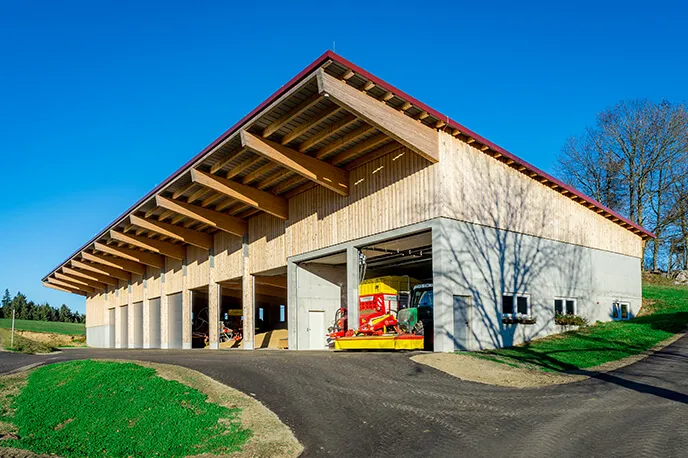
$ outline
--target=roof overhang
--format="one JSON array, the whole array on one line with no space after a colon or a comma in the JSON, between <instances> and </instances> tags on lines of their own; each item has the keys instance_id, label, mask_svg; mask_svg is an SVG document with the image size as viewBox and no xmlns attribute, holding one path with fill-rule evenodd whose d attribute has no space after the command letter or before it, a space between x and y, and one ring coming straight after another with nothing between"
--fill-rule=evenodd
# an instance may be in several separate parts
<instances>
[{"instance_id":1,"label":"roof overhang","mask_svg":"<svg viewBox=\"0 0 688 458\"><path fill-rule=\"evenodd\" d=\"M210 235L218 229L240 237L247 231L246 218L262 211L283 219L288 219L287 199L314 186L322 186L342 195L349 193L348 171L403 146L432 162L440 160L438 130L444 131L547 186L645 239L655 237L652 233L592 199L334 53L329 51L321 56L123 213L102 231L49 273L43 280L45 285L65 291L83 294L105 289L108 278L127 279L131 273L141 275L147 266L160 268L165 256L180 258L182 245L192 245L208 250Z\"/></svg>"}]
</instances>

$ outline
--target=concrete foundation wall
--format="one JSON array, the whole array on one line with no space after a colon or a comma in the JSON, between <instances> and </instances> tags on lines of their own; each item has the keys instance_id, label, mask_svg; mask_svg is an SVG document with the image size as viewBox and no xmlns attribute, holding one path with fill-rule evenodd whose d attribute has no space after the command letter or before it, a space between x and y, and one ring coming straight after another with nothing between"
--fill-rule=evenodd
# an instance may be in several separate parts
<instances>
[{"instance_id":1,"label":"concrete foundation wall","mask_svg":"<svg viewBox=\"0 0 688 458\"><path fill-rule=\"evenodd\" d=\"M574 298L577 302L577 314L587 318L590 323L611 320L613 303L618 301L629 302L631 315L636 314L641 305L641 264L638 258L496 229L448 219L438 219L433 228L433 266L435 313L435 351L473 350L509 346L565 330L554 324L554 301L556 297ZM502 293L518 293L529 297L533 316L537 319L536 324L502 324ZM471 310L464 314L454 309L454 304L465 304ZM470 323L468 329L460 322L467 316Z\"/></svg>"},{"instance_id":2,"label":"concrete foundation wall","mask_svg":"<svg viewBox=\"0 0 688 458\"><path fill-rule=\"evenodd\" d=\"M88 346L96 348L110 348L110 336L111 332L114 336L114 327L109 325L102 325L100 326L86 327L86 341Z\"/></svg>"},{"instance_id":3,"label":"concrete foundation wall","mask_svg":"<svg viewBox=\"0 0 688 458\"><path fill-rule=\"evenodd\" d=\"M167 331L168 333L167 348L174 349L182 349L182 294L180 293L168 295L168 309L167 324L168 322Z\"/></svg>"},{"instance_id":4,"label":"concrete foundation wall","mask_svg":"<svg viewBox=\"0 0 688 458\"><path fill-rule=\"evenodd\" d=\"M296 289L296 320L289 321L290 343L290 348L295 349L324 349L326 344L326 336L327 328L332 324L337 309L346 306L346 269L314 264L297 265L294 270L296 278L288 278L288 284ZM323 312L324 328L321 336L319 331L311 330L309 323L309 315L318 313ZM292 269L287 276L291 277ZM291 345L292 342L296 342L296 346ZM316 340L319 345L313 345Z\"/></svg>"}]
</instances>

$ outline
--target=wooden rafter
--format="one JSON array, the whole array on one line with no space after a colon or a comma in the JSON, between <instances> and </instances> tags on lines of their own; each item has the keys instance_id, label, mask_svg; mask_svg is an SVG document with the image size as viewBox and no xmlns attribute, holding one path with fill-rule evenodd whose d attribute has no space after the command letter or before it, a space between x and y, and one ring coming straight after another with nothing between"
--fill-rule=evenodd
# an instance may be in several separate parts
<instances>
[{"instance_id":1,"label":"wooden rafter","mask_svg":"<svg viewBox=\"0 0 688 458\"><path fill-rule=\"evenodd\" d=\"M349 176L347 172L322 161L266 139L258 137L246 131L241 131L241 137L242 145L246 148L269 159L274 162L320 185L345 196L349 194Z\"/></svg>"},{"instance_id":2,"label":"wooden rafter","mask_svg":"<svg viewBox=\"0 0 688 458\"><path fill-rule=\"evenodd\" d=\"M277 167L276 163L269 162L249 173L242 179L242 184L248 184L263 175Z\"/></svg>"},{"instance_id":3,"label":"wooden rafter","mask_svg":"<svg viewBox=\"0 0 688 458\"><path fill-rule=\"evenodd\" d=\"M297 149L301 152L304 152L313 146L325 140L339 131L356 121L357 119L354 115L348 114L347 115L324 129L322 131L315 134L300 144Z\"/></svg>"},{"instance_id":4,"label":"wooden rafter","mask_svg":"<svg viewBox=\"0 0 688 458\"><path fill-rule=\"evenodd\" d=\"M339 164L367 150L371 149L390 139L384 134L380 133L350 148L345 150L338 154L332 159L331 163L335 165Z\"/></svg>"},{"instance_id":5,"label":"wooden rafter","mask_svg":"<svg viewBox=\"0 0 688 458\"><path fill-rule=\"evenodd\" d=\"M171 200L161 196L156 196L156 204L161 207L169 209L175 212L223 231L234 235L241 236L247 233L247 223L241 219L216 211L176 201Z\"/></svg>"},{"instance_id":6,"label":"wooden rafter","mask_svg":"<svg viewBox=\"0 0 688 458\"><path fill-rule=\"evenodd\" d=\"M48 277L47 282L63 288L65 288L91 294L96 291L92 288L87 286L76 284L50 277Z\"/></svg>"},{"instance_id":7,"label":"wooden rafter","mask_svg":"<svg viewBox=\"0 0 688 458\"><path fill-rule=\"evenodd\" d=\"M54 276L56 279L74 284L81 286L79 287L85 286L98 290L104 291L108 285L98 282L74 276L64 274L60 272L54 272Z\"/></svg>"},{"instance_id":8,"label":"wooden rafter","mask_svg":"<svg viewBox=\"0 0 688 458\"><path fill-rule=\"evenodd\" d=\"M213 247L213 237L209 234L192 230L166 223L152 221L141 218L135 215L131 215L130 218L131 223L145 229L198 247L207 250Z\"/></svg>"},{"instance_id":9,"label":"wooden rafter","mask_svg":"<svg viewBox=\"0 0 688 458\"><path fill-rule=\"evenodd\" d=\"M278 197L268 193L248 186L215 176L193 168L191 174L194 181L208 188L226 195L232 198L271 214L285 220L288 219L288 202L284 199Z\"/></svg>"},{"instance_id":10,"label":"wooden rafter","mask_svg":"<svg viewBox=\"0 0 688 458\"><path fill-rule=\"evenodd\" d=\"M240 173L256 164L258 162L262 160L262 157L259 156L255 157L255 156L247 159L242 162L235 167L227 173L226 178L230 179L240 174Z\"/></svg>"},{"instance_id":11,"label":"wooden rafter","mask_svg":"<svg viewBox=\"0 0 688 458\"><path fill-rule=\"evenodd\" d=\"M340 138L332 142L315 152L314 156L319 159L321 159L332 152L341 148L356 140L374 129L374 127L367 124L361 126L346 134Z\"/></svg>"},{"instance_id":12,"label":"wooden rafter","mask_svg":"<svg viewBox=\"0 0 688 458\"><path fill-rule=\"evenodd\" d=\"M190 182L180 188L173 193L173 198L176 199L183 195L186 192L196 184L192 182Z\"/></svg>"},{"instance_id":13,"label":"wooden rafter","mask_svg":"<svg viewBox=\"0 0 688 458\"><path fill-rule=\"evenodd\" d=\"M323 99L322 94L315 93L300 103L300 104L283 115L264 129L262 135L264 137L268 137L280 129L291 121L299 116Z\"/></svg>"},{"instance_id":14,"label":"wooden rafter","mask_svg":"<svg viewBox=\"0 0 688 458\"><path fill-rule=\"evenodd\" d=\"M83 259L94 263L101 264L107 267L120 269L127 272L145 276L146 270L145 266L139 263L127 260L127 259L116 258L111 256L105 256L98 254L86 252L82 252L81 255ZM119 277L113 274L113 276Z\"/></svg>"},{"instance_id":15,"label":"wooden rafter","mask_svg":"<svg viewBox=\"0 0 688 458\"><path fill-rule=\"evenodd\" d=\"M83 291L78 289L65 286L59 286L55 284L49 283L48 281L44 281L43 283L42 281L43 286L60 291L84 296L88 296L88 294L87 293Z\"/></svg>"},{"instance_id":16,"label":"wooden rafter","mask_svg":"<svg viewBox=\"0 0 688 458\"><path fill-rule=\"evenodd\" d=\"M84 262L79 260L73 259L71 262L72 266L90 272L101 275L103 277L107 276L111 277L115 283L113 286L118 286L118 281L116 279L127 281L131 280L131 274L128 272L119 268L111 267L101 264L93 264ZM108 282L102 281L106 283Z\"/></svg>"},{"instance_id":17,"label":"wooden rafter","mask_svg":"<svg viewBox=\"0 0 688 458\"><path fill-rule=\"evenodd\" d=\"M95 281L112 286L118 286L118 280L108 275L105 275L89 271L80 270L65 266L61 268L65 274L90 280ZM72 260L72 265L74 262Z\"/></svg>"},{"instance_id":18,"label":"wooden rafter","mask_svg":"<svg viewBox=\"0 0 688 458\"><path fill-rule=\"evenodd\" d=\"M185 256L185 248L181 245L177 245L162 241L139 236L126 234L111 229L110 233L110 237L114 240L145 249L158 254L179 260L183 260Z\"/></svg>"},{"instance_id":19,"label":"wooden rafter","mask_svg":"<svg viewBox=\"0 0 688 458\"><path fill-rule=\"evenodd\" d=\"M187 203L192 203L196 201L207 194L210 191L206 188L200 187L200 188L193 192L187 199Z\"/></svg>"},{"instance_id":20,"label":"wooden rafter","mask_svg":"<svg viewBox=\"0 0 688 458\"><path fill-rule=\"evenodd\" d=\"M291 170L283 169L275 173L261 181L255 186L259 189L263 189L267 188L271 185L283 178L287 175L291 173Z\"/></svg>"},{"instance_id":21,"label":"wooden rafter","mask_svg":"<svg viewBox=\"0 0 688 458\"><path fill-rule=\"evenodd\" d=\"M349 171L366 164L390 153L403 147L403 146L396 142L392 142L379 148L346 164L344 168Z\"/></svg>"},{"instance_id":22,"label":"wooden rafter","mask_svg":"<svg viewBox=\"0 0 688 458\"><path fill-rule=\"evenodd\" d=\"M146 265L160 269L164 268L165 264L164 257L160 255L156 254L123 247L116 247L98 242L94 243L95 250L115 256L119 257L123 259ZM144 273L138 273L142 275Z\"/></svg>"},{"instance_id":23,"label":"wooden rafter","mask_svg":"<svg viewBox=\"0 0 688 458\"><path fill-rule=\"evenodd\" d=\"M302 182L306 179L300 175L296 175L288 179L279 184L273 189L271 191L275 194L279 194L283 192L293 186Z\"/></svg>"},{"instance_id":24,"label":"wooden rafter","mask_svg":"<svg viewBox=\"0 0 688 458\"><path fill-rule=\"evenodd\" d=\"M433 163L439 162L439 137L436 131L416 122L404 114L386 104L372 101L370 97L350 86L346 83L331 76L320 69L317 73L318 87L321 94L327 94L331 100L377 128L397 141Z\"/></svg>"},{"instance_id":25,"label":"wooden rafter","mask_svg":"<svg viewBox=\"0 0 688 458\"><path fill-rule=\"evenodd\" d=\"M209 171L213 174L220 170L225 166L240 156L245 151L240 150L236 152L227 156L213 165Z\"/></svg>"},{"instance_id":26,"label":"wooden rafter","mask_svg":"<svg viewBox=\"0 0 688 458\"><path fill-rule=\"evenodd\" d=\"M323 122L331 116L338 112L342 108L336 105L333 105L327 109L310 120L302 124L284 136L280 142L282 145L286 145L295 139L315 126Z\"/></svg>"}]
</instances>

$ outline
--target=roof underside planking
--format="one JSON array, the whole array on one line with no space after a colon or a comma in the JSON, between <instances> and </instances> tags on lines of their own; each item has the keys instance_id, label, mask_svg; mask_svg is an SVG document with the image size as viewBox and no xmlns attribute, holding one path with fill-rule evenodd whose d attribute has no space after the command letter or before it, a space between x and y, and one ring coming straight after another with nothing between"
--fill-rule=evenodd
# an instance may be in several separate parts
<instances>
[{"instance_id":1,"label":"roof underside planking","mask_svg":"<svg viewBox=\"0 0 688 458\"><path fill-rule=\"evenodd\" d=\"M574 200L644 238L653 236L647 231L416 100L331 52L327 52L127 211L43 279L45 285L66 291L84 294L103 290L115 280L129 280L131 274L143 275L147 266L160 268L166 256L180 258L185 244L210 249L213 232L222 231L238 236L247 233L247 218L261 212L266 212L283 219L288 219L287 199L315 186L322 186L345 196L349 191L348 172L403 145L433 163L438 160L439 147L437 130L442 130Z\"/></svg>"}]
</instances>

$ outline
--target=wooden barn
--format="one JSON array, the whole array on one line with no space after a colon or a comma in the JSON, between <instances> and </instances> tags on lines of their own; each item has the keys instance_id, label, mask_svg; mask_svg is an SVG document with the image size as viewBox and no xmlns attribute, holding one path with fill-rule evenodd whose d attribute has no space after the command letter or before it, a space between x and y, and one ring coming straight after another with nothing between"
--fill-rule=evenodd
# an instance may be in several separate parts
<instances>
[{"instance_id":1,"label":"wooden barn","mask_svg":"<svg viewBox=\"0 0 688 458\"><path fill-rule=\"evenodd\" d=\"M425 335L437 351L471 350L507 346L564 330L556 317L571 314L592 321L630 318L641 306L641 259L643 244L652 234L590 198L332 52L326 52L50 272L43 280L45 286L86 296L87 340L92 347L129 348L256 348L278 346L293 349L327 349L326 335L339 309L348 309L348 327L358 327L360 283L376 277L402 277L431 286L432 321Z\"/></svg>"}]
</instances>

